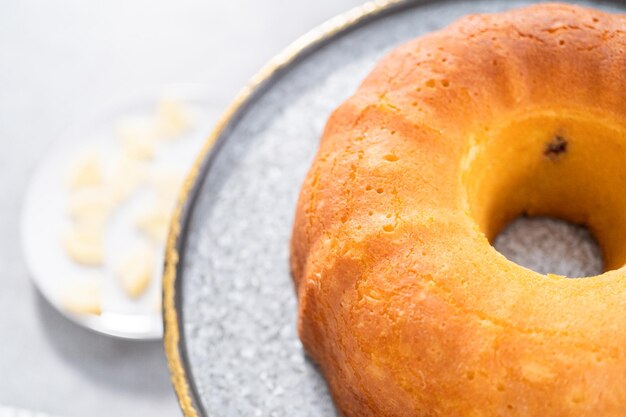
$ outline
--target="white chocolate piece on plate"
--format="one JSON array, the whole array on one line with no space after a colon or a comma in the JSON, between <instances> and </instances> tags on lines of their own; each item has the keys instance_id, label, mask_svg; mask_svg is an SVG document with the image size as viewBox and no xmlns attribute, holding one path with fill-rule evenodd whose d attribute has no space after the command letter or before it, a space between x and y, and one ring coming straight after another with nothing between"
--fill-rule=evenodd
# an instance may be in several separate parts
<instances>
[{"instance_id":1,"label":"white chocolate piece on plate","mask_svg":"<svg viewBox=\"0 0 626 417\"><path fill-rule=\"evenodd\" d=\"M140 297L145 291L149 285L154 274L155 258L154 250L148 244L141 244L128 251L122 261L119 265L117 270L118 280L122 288L129 297L134 298Z\"/></svg>"},{"instance_id":2,"label":"white chocolate piece on plate","mask_svg":"<svg viewBox=\"0 0 626 417\"><path fill-rule=\"evenodd\" d=\"M154 298L152 301L152 308L157 312L161 312L162 310L162 295L160 291Z\"/></svg>"},{"instance_id":3,"label":"white chocolate piece on plate","mask_svg":"<svg viewBox=\"0 0 626 417\"><path fill-rule=\"evenodd\" d=\"M157 115L157 123L159 134L168 138L177 138L191 127L192 121L191 112L181 100L164 98L158 102L156 111Z\"/></svg>"},{"instance_id":4,"label":"white chocolate piece on plate","mask_svg":"<svg viewBox=\"0 0 626 417\"><path fill-rule=\"evenodd\" d=\"M81 190L77 190L69 195L67 207L67 214L73 219L80 221L100 220L103 221L110 215L114 208L114 203L113 196L109 188L103 187L97 187Z\"/></svg>"},{"instance_id":5,"label":"white chocolate piece on plate","mask_svg":"<svg viewBox=\"0 0 626 417\"><path fill-rule=\"evenodd\" d=\"M172 205L176 201L179 192L185 180L185 174L182 172L176 171L170 168L159 168L153 170L150 177L150 183L156 193L157 199L169 201Z\"/></svg>"},{"instance_id":6,"label":"white chocolate piece on plate","mask_svg":"<svg viewBox=\"0 0 626 417\"><path fill-rule=\"evenodd\" d=\"M66 182L67 187L71 190L76 190L87 187L91 187L100 185L103 179L102 170L102 156L99 152L92 150L80 154L71 162L67 173Z\"/></svg>"},{"instance_id":7,"label":"white chocolate piece on plate","mask_svg":"<svg viewBox=\"0 0 626 417\"><path fill-rule=\"evenodd\" d=\"M158 202L153 205L149 206L136 217L136 225L139 230L156 243L161 245L165 243L172 212L172 205L162 202Z\"/></svg>"},{"instance_id":8,"label":"white chocolate piece on plate","mask_svg":"<svg viewBox=\"0 0 626 417\"><path fill-rule=\"evenodd\" d=\"M90 266L97 266L102 265L104 256L104 222L97 219L91 219L89 220L76 222L63 234L62 239L63 248L68 256L74 261L80 264Z\"/></svg>"},{"instance_id":9,"label":"white chocolate piece on plate","mask_svg":"<svg viewBox=\"0 0 626 417\"><path fill-rule=\"evenodd\" d=\"M116 127L116 132L121 144L124 155L130 158L138 160L148 160L154 157L156 150L156 140L158 139L154 121L150 119L136 119L128 118L120 121Z\"/></svg>"},{"instance_id":10,"label":"white chocolate piece on plate","mask_svg":"<svg viewBox=\"0 0 626 417\"><path fill-rule=\"evenodd\" d=\"M71 284L67 285L63 288L63 292L61 296L61 306L64 310L75 314L86 315L100 315L102 311L102 286L101 279L94 277L84 277L84 280L74 279Z\"/></svg>"},{"instance_id":11,"label":"white chocolate piece on plate","mask_svg":"<svg viewBox=\"0 0 626 417\"><path fill-rule=\"evenodd\" d=\"M113 168L108 183L112 196L115 205L119 205L137 189L144 181L146 177L146 168L144 163L130 158L126 156L122 156L117 162Z\"/></svg>"}]
</instances>

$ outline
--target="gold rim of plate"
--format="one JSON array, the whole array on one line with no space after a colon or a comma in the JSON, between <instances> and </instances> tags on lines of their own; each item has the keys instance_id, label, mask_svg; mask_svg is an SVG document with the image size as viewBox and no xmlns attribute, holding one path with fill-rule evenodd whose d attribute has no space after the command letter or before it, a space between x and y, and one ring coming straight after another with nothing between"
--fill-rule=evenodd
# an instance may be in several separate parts
<instances>
[{"instance_id":1,"label":"gold rim of plate","mask_svg":"<svg viewBox=\"0 0 626 417\"><path fill-rule=\"evenodd\" d=\"M252 78L231 103L222 115L197 156L181 188L171 222L166 244L165 263L162 280L163 288L164 347L172 381L181 408L185 417L205 417L200 413L201 407L191 390L192 384L188 377L181 354L179 322L175 296L175 287L179 258L179 240L190 196L195 186L204 163L214 144L239 111L254 97L256 91L277 72L286 67L315 46L321 45L335 36L352 28L362 22L389 9L393 6L412 2L405 0L374 0L343 13L327 21L298 39L290 45L281 53L275 57Z\"/></svg>"}]
</instances>

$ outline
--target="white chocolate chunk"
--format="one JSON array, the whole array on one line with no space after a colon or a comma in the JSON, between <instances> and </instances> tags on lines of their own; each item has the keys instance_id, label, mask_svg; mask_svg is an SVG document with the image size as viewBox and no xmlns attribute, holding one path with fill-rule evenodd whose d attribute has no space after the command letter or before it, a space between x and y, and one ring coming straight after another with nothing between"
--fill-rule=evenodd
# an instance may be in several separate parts
<instances>
[{"instance_id":1,"label":"white chocolate chunk","mask_svg":"<svg viewBox=\"0 0 626 417\"><path fill-rule=\"evenodd\" d=\"M155 312L161 312L162 310L162 295L159 291L152 301L152 307Z\"/></svg>"},{"instance_id":2,"label":"white chocolate chunk","mask_svg":"<svg viewBox=\"0 0 626 417\"><path fill-rule=\"evenodd\" d=\"M113 200L116 205L120 204L140 187L145 180L146 176L146 168L143 162L132 159L128 157L121 157L114 167L108 182L108 186L112 195Z\"/></svg>"},{"instance_id":3,"label":"white chocolate chunk","mask_svg":"<svg viewBox=\"0 0 626 417\"><path fill-rule=\"evenodd\" d=\"M71 218L80 222L83 221L99 220L104 221L111 213L114 208L113 196L108 188L101 187L91 188L74 192L69 197L67 207L67 213Z\"/></svg>"},{"instance_id":4,"label":"white chocolate chunk","mask_svg":"<svg viewBox=\"0 0 626 417\"><path fill-rule=\"evenodd\" d=\"M61 307L65 310L74 314L87 315L100 315L102 311L102 285L100 279L91 278L87 278L83 281L75 280L64 288L61 297Z\"/></svg>"},{"instance_id":5,"label":"white chocolate chunk","mask_svg":"<svg viewBox=\"0 0 626 417\"><path fill-rule=\"evenodd\" d=\"M154 250L144 243L131 249L126 255L118 267L118 280L121 286L127 295L132 298L137 298L141 296L149 285L154 274L155 257Z\"/></svg>"},{"instance_id":6,"label":"white chocolate chunk","mask_svg":"<svg viewBox=\"0 0 626 417\"><path fill-rule=\"evenodd\" d=\"M156 243L161 245L165 243L167 235L172 209L171 205L162 203L157 203L147 208L136 217L136 225L139 230Z\"/></svg>"},{"instance_id":7,"label":"white chocolate chunk","mask_svg":"<svg viewBox=\"0 0 626 417\"><path fill-rule=\"evenodd\" d=\"M179 191L183 184L185 179L185 173L165 168L161 168L159 169L155 169L151 174L150 183L156 192L157 198L173 205L177 199Z\"/></svg>"},{"instance_id":8,"label":"white chocolate chunk","mask_svg":"<svg viewBox=\"0 0 626 417\"><path fill-rule=\"evenodd\" d=\"M84 265L97 266L102 264L104 256L104 223L96 219L89 219L91 220L76 222L62 235L62 243L66 253L73 261Z\"/></svg>"},{"instance_id":9,"label":"white chocolate chunk","mask_svg":"<svg viewBox=\"0 0 626 417\"><path fill-rule=\"evenodd\" d=\"M157 132L153 121L149 119L134 119L129 118L121 120L116 127L116 132L121 144L124 155L130 158L138 160L148 160L153 158L156 150Z\"/></svg>"},{"instance_id":10,"label":"white chocolate chunk","mask_svg":"<svg viewBox=\"0 0 626 417\"><path fill-rule=\"evenodd\" d=\"M139 136L135 137L130 136L128 140L124 142L123 146L123 150L124 154L131 158L139 160L148 160L153 158L156 151L156 147L153 141L144 138Z\"/></svg>"},{"instance_id":11,"label":"white chocolate chunk","mask_svg":"<svg viewBox=\"0 0 626 417\"><path fill-rule=\"evenodd\" d=\"M69 167L66 180L66 184L69 189L73 190L100 185L103 179L101 162L102 156L99 152L93 151L89 151L78 155L71 163Z\"/></svg>"},{"instance_id":12,"label":"white chocolate chunk","mask_svg":"<svg viewBox=\"0 0 626 417\"><path fill-rule=\"evenodd\" d=\"M159 134L168 138L177 138L191 127L192 121L191 113L184 103L179 100L173 99L163 99L158 102L156 111L157 115L157 123Z\"/></svg>"}]
</instances>

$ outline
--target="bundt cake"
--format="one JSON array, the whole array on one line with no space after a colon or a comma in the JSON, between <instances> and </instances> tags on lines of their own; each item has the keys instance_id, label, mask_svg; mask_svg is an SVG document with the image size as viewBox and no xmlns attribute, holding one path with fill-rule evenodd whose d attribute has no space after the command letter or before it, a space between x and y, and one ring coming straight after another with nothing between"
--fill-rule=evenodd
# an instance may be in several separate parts
<instances>
[{"instance_id":1,"label":"bundt cake","mask_svg":"<svg viewBox=\"0 0 626 417\"><path fill-rule=\"evenodd\" d=\"M380 61L356 92L332 114L298 200L291 249L291 265L299 303L299 331L304 347L325 375L339 411L346 417L425 416L626 416L626 205L626 17L571 5L544 4L500 13L467 16L444 29L402 45ZM509 261L489 243L504 226L521 214L551 216L586 225L600 242L606 273L581 279L539 274Z\"/></svg>"}]
</instances>

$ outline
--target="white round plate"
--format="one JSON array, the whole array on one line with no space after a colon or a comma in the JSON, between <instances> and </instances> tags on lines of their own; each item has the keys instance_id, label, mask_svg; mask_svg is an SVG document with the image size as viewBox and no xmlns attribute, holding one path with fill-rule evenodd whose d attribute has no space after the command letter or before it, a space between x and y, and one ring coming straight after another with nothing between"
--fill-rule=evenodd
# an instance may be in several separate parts
<instances>
[{"instance_id":1,"label":"white round plate","mask_svg":"<svg viewBox=\"0 0 626 417\"><path fill-rule=\"evenodd\" d=\"M132 225L132 217L149 194L141 186L117 209L105 229L105 268L82 266L69 259L61 244L61 235L71 222L65 212L69 194L65 184L68 166L81 150L97 149L108 161L118 153L120 146L114 131L116 123L125 118L144 117L153 114L158 101L163 98L178 99L191 110L192 127L179 138L159 146L152 166L186 174L207 135L207 124L199 122L211 120L210 95L205 87L193 83L161 87L117 102L95 112L90 116L83 117L50 147L33 176L26 194L21 229L23 251L34 282L45 298L64 315L77 323L99 332L123 338L140 339L156 339L162 337L163 330L160 305L161 293L162 252L157 256L154 276L148 289L140 298L133 300L122 291L112 268L139 237ZM77 314L66 310L63 305L64 292L71 283L93 279L102 280L102 311L101 315Z\"/></svg>"}]
</instances>

